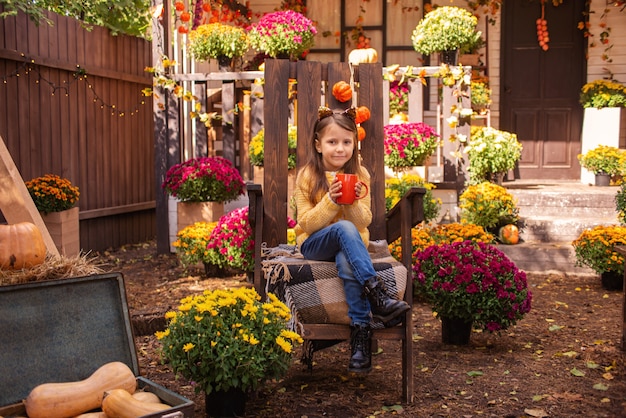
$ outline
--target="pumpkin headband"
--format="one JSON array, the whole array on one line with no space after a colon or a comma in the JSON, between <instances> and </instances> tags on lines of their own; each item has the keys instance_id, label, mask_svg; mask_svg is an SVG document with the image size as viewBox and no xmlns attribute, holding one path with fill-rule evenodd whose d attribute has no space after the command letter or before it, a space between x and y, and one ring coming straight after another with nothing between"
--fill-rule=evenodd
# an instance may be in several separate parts
<instances>
[{"instance_id":1,"label":"pumpkin headband","mask_svg":"<svg viewBox=\"0 0 626 418\"><path fill-rule=\"evenodd\" d=\"M344 115L353 121L357 120L356 119L356 108L352 107L346 109L342 111L334 111L328 107L324 106L320 106L318 109L318 121L320 121L327 117L328 117L334 114Z\"/></svg>"}]
</instances>

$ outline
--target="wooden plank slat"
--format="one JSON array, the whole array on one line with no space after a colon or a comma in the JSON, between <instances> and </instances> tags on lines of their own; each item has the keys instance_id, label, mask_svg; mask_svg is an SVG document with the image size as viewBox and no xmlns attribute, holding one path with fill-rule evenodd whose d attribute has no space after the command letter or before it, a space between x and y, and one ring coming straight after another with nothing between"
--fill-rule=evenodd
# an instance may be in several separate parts
<instances>
[{"instance_id":1,"label":"wooden plank slat","mask_svg":"<svg viewBox=\"0 0 626 418\"><path fill-rule=\"evenodd\" d=\"M288 134L289 104L288 95L283 93L288 92L289 60L270 59L265 62L265 85L264 106L272 112L265 112L264 152L265 158L270 158L274 161L288 161ZM288 169L286 164L273 164L264 166L264 180L263 191L265 206L265 217L263 225L263 236L269 246L275 246L286 241L287 235L287 189Z\"/></svg>"},{"instance_id":2,"label":"wooden plank slat","mask_svg":"<svg viewBox=\"0 0 626 418\"><path fill-rule=\"evenodd\" d=\"M22 222L30 222L36 225L41 232L48 252L59 257L59 253L39 213L9 152L1 136L0 138L0 209L3 215L9 224L14 224Z\"/></svg>"},{"instance_id":3,"label":"wooden plank slat","mask_svg":"<svg viewBox=\"0 0 626 418\"><path fill-rule=\"evenodd\" d=\"M312 135L317 118L319 105L321 104L321 73L320 68L322 64L319 62L297 61L297 70L298 74L306 74L306 76L298 78L297 89L297 93L298 97L305 97L308 99L298 101L297 106L298 145L296 153L297 166L300 167L307 163L314 150L312 139Z\"/></svg>"},{"instance_id":4,"label":"wooden plank slat","mask_svg":"<svg viewBox=\"0 0 626 418\"><path fill-rule=\"evenodd\" d=\"M371 196L384 196L384 154L379 150L384 150L384 128L382 86L382 63L360 64L358 81L359 89L359 105L367 106L370 110L371 115L370 119L362 124L366 132L366 137L361 143L361 153L364 165L369 171L372 177L371 182ZM386 210L385 201L380 199L372 199L372 213L373 219L369 229L372 239L386 239L385 221Z\"/></svg>"}]
</instances>

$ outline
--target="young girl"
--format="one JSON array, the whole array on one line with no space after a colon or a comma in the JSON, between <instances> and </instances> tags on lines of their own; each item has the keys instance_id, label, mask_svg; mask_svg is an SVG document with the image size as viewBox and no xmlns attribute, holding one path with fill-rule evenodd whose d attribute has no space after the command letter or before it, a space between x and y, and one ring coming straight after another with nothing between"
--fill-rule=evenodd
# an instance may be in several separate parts
<instances>
[{"instance_id":1,"label":"young girl","mask_svg":"<svg viewBox=\"0 0 626 418\"><path fill-rule=\"evenodd\" d=\"M388 294L382 281L378 278L367 249L369 242L368 227L372 220L369 193L361 198L365 184L369 190L370 176L367 170L360 165L357 147L358 140L354 109L337 112L325 107L320 107L318 120L315 124L313 138L315 151L297 176L294 194L297 208L298 223L295 230L300 251L308 260L335 261L339 276L343 281L351 327L351 355L348 370L365 373L371 369L371 333L370 322L372 314L383 322L388 323L408 311L410 307L406 302L393 299ZM338 205L337 200L341 195L342 184L336 177L337 173L357 174L359 181L355 187L356 200L350 205Z\"/></svg>"}]
</instances>

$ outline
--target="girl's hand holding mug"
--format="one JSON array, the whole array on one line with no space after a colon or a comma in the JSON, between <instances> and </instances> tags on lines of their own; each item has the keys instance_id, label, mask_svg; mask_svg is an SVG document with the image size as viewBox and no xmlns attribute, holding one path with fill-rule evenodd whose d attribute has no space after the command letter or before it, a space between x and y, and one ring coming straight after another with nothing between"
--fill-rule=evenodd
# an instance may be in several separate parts
<instances>
[{"instance_id":1,"label":"girl's hand holding mug","mask_svg":"<svg viewBox=\"0 0 626 418\"><path fill-rule=\"evenodd\" d=\"M366 184L358 180L358 175L353 174L340 173L336 175L335 181L331 185L330 191L331 197L337 204L344 205L350 205L354 203L354 201L364 198L369 192L368 188ZM337 192L338 182L340 186L338 194Z\"/></svg>"}]
</instances>

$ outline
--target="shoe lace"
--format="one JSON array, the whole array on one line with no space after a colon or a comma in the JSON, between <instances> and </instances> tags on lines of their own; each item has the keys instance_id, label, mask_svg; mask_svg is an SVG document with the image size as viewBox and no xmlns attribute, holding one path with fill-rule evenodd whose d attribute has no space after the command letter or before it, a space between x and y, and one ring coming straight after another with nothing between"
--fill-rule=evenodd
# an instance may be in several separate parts
<instances>
[{"instance_id":1,"label":"shoe lace","mask_svg":"<svg viewBox=\"0 0 626 418\"><path fill-rule=\"evenodd\" d=\"M354 331L353 344L353 352L362 351L365 355L369 355L370 346L367 343L369 339L369 335L370 331L365 328L358 328Z\"/></svg>"}]
</instances>

